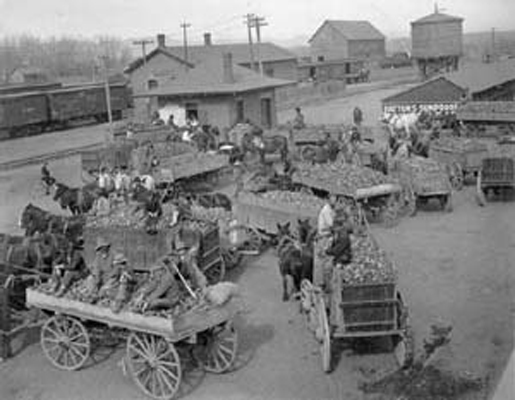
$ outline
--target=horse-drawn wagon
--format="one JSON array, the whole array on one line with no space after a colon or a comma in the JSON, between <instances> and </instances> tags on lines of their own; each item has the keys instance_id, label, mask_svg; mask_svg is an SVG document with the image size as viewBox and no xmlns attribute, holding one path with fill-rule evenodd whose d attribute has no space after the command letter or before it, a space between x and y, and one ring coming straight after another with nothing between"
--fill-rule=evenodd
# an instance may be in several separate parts
<instances>
[{"instance_id":1,"label":"horse-drawn wagon","mask_svg":"<svg viewBox=\"0 0 515 400\"><path fill-rule=\"evenodd\" d=\"M344 201L353 205L354 210L363 210L370 221L380 221L390 226L397 221L404 201L402 187L395 180L369 168L348 164L340 161L331 164L313 165L302 163L298 164L292 178L293 182L300 187L310 188L316 193L326 196L331 193ZM357 212L352 214L361 214Z\"/></svg>"},{"instance_id":2,"label":"horse-drawn wagon","mask_svg":"<svg viewBox=\"0 0 515 400\"><path fill-rule=\"evenodd\" d=\"M390 337L398 362L402 366L409 362L413 355L413 343L408 323L408 310L397 287L396 273L393 265L369 233L352 235L352 260L351 264L334 266L324 289L314 285L308 280L302 281L300 306L307 319L308 326L314 333L319 344L323 370L330 373L332 366L332 344L335 339L354 340L352 339ZM314 268L322 268L315 261Z\"/></svg>"},{"instance_id":3,"label":"horse-drawn wagon","mask_svg":"<svg viewBox=\"0 0 515 400\"><path fill-rule=\"evenodd\" d=\"M220 243L219 229L217 225L206 221L194 220L187 220L170 227L163 226L152 234L143 226L117 226L114 222L107 224L103 223L97 224L87 223L84 229L85 257L87 265L94 261L95 253L95 245L98 237L103 237L109 242L113 248L123 253L132 267L137 270L148 270L162 256L171 252L173 241L181 226L200 232L199 266L210 283L216 283L223 279L225 272L225 263Z\"/></svg>"},{"instance_id":4,"label":"horse-drawn wagon","mask_svg":"<svg viewBox=\"0 0 515 400\"><path fill-rule=\"evenodd\" d=\"M184 355L193 353L206 371L219 374L228 371L235 361L239 336L232 323L234 317L243 309L238 297L230 296L221 304L213 303L208 300L199 300L187 310L172 318L141 314L124 309L119 313L114 313L108 308L71 299L55 297L37 289L27 289L27 305L44 311L48 316L41 329L40 344L47 359L56 367L63 370L74 371L84 366L88 360L92 350L92 336L102 328L101 335L110 335L119 338L126 338L126 351L122 362L123 370L128 369L132 378L141 391L151 398L160 400L171 399L178 393L183 375Z\"/></svg>"},{"instance_id":5,"label":"horse-drawn wagon","mask_svg":"<svg viewBox=\"0 0 515 400\"><path fill-rule=\"evenodd\" d=\"M447 165L450 175L453 188L459 190L463 187L465 179L469 176L476 176L481 168L482 162L486 156L488 151L487 145L472 139L452 138L446 138L432 142L429 149L429 157Z\"/></svg>"},{"instance_id":6,"label":"horse-drawn wagon","mask_svg":"<svg viewBox=\"0 0 515 400\"><path fill-rule=\"evenodd\" d=\"M315 226L318 213L324 202L319 198L311 194L298 192L280 191L271 191L260 194L249 193L249 192L240 193L235 201L234 208L234 214L239 224L246 227L257 248L261 245L261 238L269 237L277 234L277 224L284 224L289 222L293 228L296 226L299 220L307 219Z\"/></svg>"},{"instance_id":7,"label":"horse-drawn wagon","mask_svg":"<svg viewBox=\"0 0 515 400\"><path fill-rule=\"evenodd\" d=\"M434 160L413 155L410 158L395 160L391 169L390 173L399 180L410 198L408 204L411 208L409 211L412 216L417 212L417 205L421 203L426 203L432 199L438 200L441 204L441 208L449 212L452 211L452 188L450 178L446 166Z\"/></svg>"}]
</instances>

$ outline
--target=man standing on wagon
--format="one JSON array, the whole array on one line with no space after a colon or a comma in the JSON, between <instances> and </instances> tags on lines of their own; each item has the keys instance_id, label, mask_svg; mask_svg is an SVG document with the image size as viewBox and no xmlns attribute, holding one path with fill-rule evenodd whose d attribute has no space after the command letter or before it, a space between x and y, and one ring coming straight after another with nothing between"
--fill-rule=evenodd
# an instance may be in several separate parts
<instances>
[{"instance_id":1,"label":"man standing on wagon","mask_svg":"<svg viewBox=\"0 0 515 400\"><path fill-rule=\"evenodd\" d=\"M331 259L326 254L332 243L332 236L334 227L335 217L336 196L331 194L324 205L321 209L318 216L318 222L317 235L315 244L314 269L313 283L317 286L323 286L328 281L325 276L327 271L331 271Z\"/></svg>"}]
</instances>

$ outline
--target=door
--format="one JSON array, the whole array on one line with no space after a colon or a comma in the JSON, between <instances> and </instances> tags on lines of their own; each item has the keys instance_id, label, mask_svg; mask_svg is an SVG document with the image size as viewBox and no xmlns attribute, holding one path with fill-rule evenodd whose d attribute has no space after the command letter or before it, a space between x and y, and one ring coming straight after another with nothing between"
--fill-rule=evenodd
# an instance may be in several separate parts
<instances>
[{"instance_id":1,"label":"door","mask_svg":"<svg viewBox=\"0 0 515 400\"><path fill-rule=\"evenodd\" d=\"M238 99L236 103L236 115L237 121L235 122L243 122L245 118L244 113L244 102L242 99Z\"/></svg>"},{"instance_id":2,"label":"door","mask_svg":"<svg viewBox=\"0 0 515 400\"><path fill-rule=\"evenodd\" d=\"M272 124L272 108L271 99L269 98L262 98L261 101L261 123L264 128L269 129L271 128Z\"/></svg>"}]
</instances>

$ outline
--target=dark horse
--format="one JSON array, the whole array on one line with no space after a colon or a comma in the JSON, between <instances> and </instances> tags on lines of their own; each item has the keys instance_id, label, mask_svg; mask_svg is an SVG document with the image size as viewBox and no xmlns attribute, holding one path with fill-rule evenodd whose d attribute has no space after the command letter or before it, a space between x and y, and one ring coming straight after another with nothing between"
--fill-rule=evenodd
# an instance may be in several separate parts
<instances>
[{"instance_id":1,"label":"dark horse","mask_svg":"<svg viewBox=\"0 0 515 400\"><path fill-rule=\"evenodd\" d=\"M60 234L64 235L73 242L78 242L82 238L85 221L84 216L74 216L70 217L57 215L53 214L30 203L22 211L20 219L20 227L25 230L25 236L33 236L37 233L42 234L49 232L50 233Z\"/></svg>"},{"instance_id":2,"label":"dark horse","mask_svg":"<svg viewBox=\"0 0 515 400\"><path fill-rule=\"evenodd\" d=\"M287 159L288 155L288 141L286 137L280 135L268 136L263 136L261 133L257 135L257 130L253 132L248 132L244 134L241 140L241 146L243 154L245 154L249 152L254 154L258 153L262 162L264 162L266 154L274 154L278 152L280 153L281 159L284 163Z\"/></svg>"},{"instance_id":3,"label":"dark horse","mask_svg":"<svg viewBox=\"0 0 515 400\"><path fill-rule=\"evenodd\" d=\"M290 223L284 224L277 224L278 232L278 243L277 248L279 259L279 267L282 280L283 293L282 297L283 301L289 300L291 292L288 289L288 276L293 282L293 288L296 293L300 290L300 285L303 279L307 279L312 280L313 259L303 251L303 247L299 241L293 238L290 232Z\"/></svg>"},{"instance_id":4,"label":"dark horse","mask_svg":"<svg viewBox=\"0 0 515 400\"><path fill-rule=\"evenodd\" d=\"M97 195L96 183L89 184L81 188L71 188L61 183L55 183L55 192L53 200L59 202L62 209L67 209L74 215L86 213L92 208Z\"/></svg>"}]
</instances>

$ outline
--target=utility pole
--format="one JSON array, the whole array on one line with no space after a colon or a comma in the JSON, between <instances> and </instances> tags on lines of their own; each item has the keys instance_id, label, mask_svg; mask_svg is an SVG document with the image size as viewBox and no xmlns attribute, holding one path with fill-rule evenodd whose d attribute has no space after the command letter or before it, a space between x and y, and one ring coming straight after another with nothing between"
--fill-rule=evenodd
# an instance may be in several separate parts
<instances>
[{"instance_id":1,"label":"utility pole","mask_svg":"<svg viewBox=\"0 0 515 400\"><path fill-rule=\"evenodd\" d=\"M266 22L264 17L261 17L255 16L253 20L253 27L255 27L256 31L257 44L258 44L257 48L259 71L262 76L263 74L263 66L261 58L260 50L261 38L261 33L260 28L269 24Z\"/></svg>"},{"instance_id":2,"label":"utility pole","mask_svg":"<svg viewBox=\"0 0 515 400\"><path fill-rule=\"evenodd\" d=\"M105 87L106 104L107 108L108 120L109 125L108 126L108 131L107 142L111 144L114 140L112 120L111 98L110 93L109 78L107 62L107 56L100 56L101 61L102 60L104 69Z\"/></svg>"},{"instance_id":3,"label":"utility pole","mask_svg":"<svg viewBox=\"0 0 515 400\"><path fill-rule=\"evenodd\" d=\"M187 37L187 28L191 27L191 24L185 22L180 25L183 30L183 34L184 52L184 58L187 63L188 61L188 56Z\"/></svg>"},{"instance_id":4,"label":"utility pole","mask_svg":"<svg viewBox=\"0 0 515 400\"><path fill-rule=\"evenodd\" d=\"M496 57L495 40L495 28L493 27L491 31L491 61L494 62L496 61Z\"/></svg>"},{"instance_id":5,"label":"utility pole","mask_svg":"<svg viewBox=\"0 0 515 400\"><path fill-rule=\"evenodd\" d=\"M250 56L250 65L252 70L255 70L255 61L253 45L252 33L251 29L253 25L253 22L254 14L247 14L244 18L246 19L244 23L247 25L248 33L249 46Z\"/></svg>"},{"instance_id":6,"label":"utility pole","mask_svg":"<svg viewBox=\"0 0 515 400\"><path fill-rule=\"evenodd\" d=\"M153 40L146 39L142 39L142 40L133 41L132 43L135 45L137 45L141 46L142 50L143 63L145 66L146 62L146 45L154 43Z\"/></svg>"}]
</instances>

